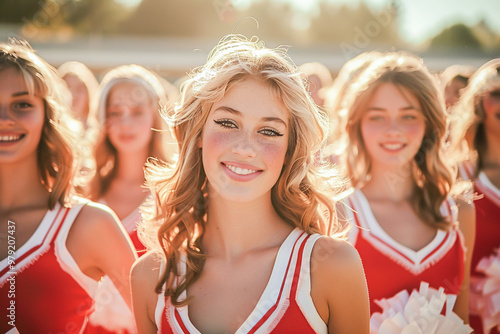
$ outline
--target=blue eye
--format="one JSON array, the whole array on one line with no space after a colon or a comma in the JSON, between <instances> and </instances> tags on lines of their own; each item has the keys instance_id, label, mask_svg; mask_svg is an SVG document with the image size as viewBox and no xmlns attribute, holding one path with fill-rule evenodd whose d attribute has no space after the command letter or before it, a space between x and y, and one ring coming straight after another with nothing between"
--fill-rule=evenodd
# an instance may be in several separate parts
<instances>
[{"instance_id":1,"label":"blue eye","mask_svg":"<svg viewBox=\"0 0 500 334\"><path fill-rule=\"evenodd\" d=\"M224 128L238 128L235 122L229 119L222 119L220 120L214 120L215 123Z\"/></svg>"}]
</instances>

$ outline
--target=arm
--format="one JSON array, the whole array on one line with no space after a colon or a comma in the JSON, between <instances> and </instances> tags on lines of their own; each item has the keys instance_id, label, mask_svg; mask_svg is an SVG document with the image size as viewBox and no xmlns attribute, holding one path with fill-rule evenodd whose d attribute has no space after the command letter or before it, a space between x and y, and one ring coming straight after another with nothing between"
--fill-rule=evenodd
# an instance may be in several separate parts
<instances>
[{"instance_id":1,"label":"arm","mask_svg":"<svg viewBox=\"0 0 500 334\"><path fill-rule=\"evenodd\" d=\"M475 236L475 210L474 205L463 200L457 200L457 205L459 209L458 218L460 230L464 238L464 244L466 248L466 254L464 266L464 278L461 289L454 307L454 312L458 314L463 319L465 323L469 323L469 296L470 274L470 270L472 257L472 253L474 248Z\"/></svg>"},{"instance_id":2,"label":"arm","mask_svg":"<svg viewBox=\"0 0 500 334\"><path fill-rule=\"evenodd\" d=\"M68 249L84 274L98 281L103 275L108 275L126 302L129 307L131 307L131 302L129 276L130 268L136 258L135 252L131 240L116 216L110 209L102 205L95 203L89 203L82 208L82 210L76 219L69 233L67 243Z\"/></svg>"},{"instance_id":3,"label":"arm","mask_svg":"<svg viewBox=\"0 0 500 334\"><path fill-rule=\"evenodd\" d=\"M311 258L311 295L319 314L327 325L330 333L369 333L369 324L370 318L368 294L366 281L360 257L354 247L344 241L332 238L322 237L315 243Z\"/></svg>"},{"instance_id":4,"label":"arm","mask_svg":"<svg viewBox=\"0 0 500 334\"><path fill-rule=\"evenodd\" d=\"M158 296L154 291L156 285L159 278L159 272L160 268L159 255L154 253L148 253L135 262L131 271L131 284L133 309L138 331L139 334L153 333L157 333L157 328L155 324L155 312Z\"/></svg>"}]
</instances>

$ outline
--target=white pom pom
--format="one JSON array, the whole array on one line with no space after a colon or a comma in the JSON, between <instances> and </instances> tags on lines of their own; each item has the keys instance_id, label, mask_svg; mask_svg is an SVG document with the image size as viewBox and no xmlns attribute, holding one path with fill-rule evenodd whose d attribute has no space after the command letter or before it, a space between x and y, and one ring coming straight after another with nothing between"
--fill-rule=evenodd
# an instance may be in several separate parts
<instances>
[{"instance_id":1,"label":"white pom pom","mask_svg":"<svg viewBox=\"0 0 500 334\"><path fill-rule=\"evenodd\" d=\"M382 313L374 313L371 318L370 323L371 327L370 334L391 334L395 333L410 334L468 334L472 332L472 328L464 324L461 318L456 315L452 310L457 296L449 295L445 295L443 287L438 290L429 287L428 283L422 282L418 291L413 290L410 296L406 290L401 291L392 298L374 301L383 309Z\"/></svg>"}]
</instances>

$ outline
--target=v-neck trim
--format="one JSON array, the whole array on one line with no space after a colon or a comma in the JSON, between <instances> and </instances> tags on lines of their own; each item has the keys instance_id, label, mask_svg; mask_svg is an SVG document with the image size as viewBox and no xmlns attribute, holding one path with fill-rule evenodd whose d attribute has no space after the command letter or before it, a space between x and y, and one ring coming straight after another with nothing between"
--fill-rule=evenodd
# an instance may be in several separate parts
<instances>
[{"instance_id":1,"label":"v-neck trim","mask_svg":"<svg viewBox=\"0 0 500 334\"><path fill-rule=\"evenodd\" d=\"M477 179L476 185L483 194L484 194L492 201L497 205L500 206L500 189L499 189L493 184L484 171L481 171L478 176Z\"/></svg>"},{"instance_id":2,"label":"v-neck trim","mask_svg":"<svg viewBox=\"0 0 500 334\"><path fill-rule=\"evenodd\" d=\"M15 268L15 272L22 270L27 262L45 251L49 247L57 226L56 221L58 216L63 211L60 204L56 202L56 206L51 210L47 210L39 225L34 232L22 246L16 249L15 259L16 263ZM3 271L6 267L7 269L9 256L8 256L1 260L0 265L2 272L2 279L4 275ZM31 250L32 254L28 254Z\"/></svg>"},{"instance_id":3,"label":"v-neck trim","mask_svg":"<svg viewBox=\"0 0 500 334\"><path fill-rule=\"evenodd\" d=\"M294 274L287 271L288 264L294 250L294 246L304 232L296 227L287 237L279 248L273 266L270 277L263 292L256 305L234 334L243 334L248 332L248 329L252 328L257 324L259 319L269 310L271 306L278 302L279 295L276 293L285 283L285 275ZM190 319L189 314L188 305L176 309L181 319L182 323L190 333L197 334L202 334L193 324ZM183 299L187 298L185 289L179 299Z\"/></svg>"},{"instance_id":4,"label":"v-neck trim","mask_svg":"<svg viewBox=\"0 0 500 334\"><path fill-rule=\"evenodd\" d=\"M361 190L357 189L356 194L359 199L359 203L362 207L365 221L370 232L374 236L385 243L391 248L398 252L410 260L415 264L420 264L430 256L444 241L448 233L442 230L438 229L434 237L427 245L416 251L400 243L390 236L380 225L376 219L369 203L367 199Z\"/></svg>"}]
</instances>

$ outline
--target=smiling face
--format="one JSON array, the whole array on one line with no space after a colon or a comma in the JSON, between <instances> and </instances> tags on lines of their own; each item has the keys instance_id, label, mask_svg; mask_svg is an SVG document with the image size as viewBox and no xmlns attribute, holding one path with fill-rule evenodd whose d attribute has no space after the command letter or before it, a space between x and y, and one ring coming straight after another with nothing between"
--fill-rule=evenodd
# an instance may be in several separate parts
<instances>
[{"instance_id":1,"label":"smiling face","mask_svg":"<svg viewBox=\"0 0 500 334\"><path fill-rule=\"evenodd\" d=\"M110 91L107 102L106 111L107 126L108 136L113 146L120 152L128 152L133 153L147 150L151 140L154 114L156 107L146 89L140 85L130 82L123 82L115 85Z\"/></svg>"},{"instance_id":2,"label":"smiling face","mask_svg":"<svg viewBox=\"0 0 500 334\"><path fill-rule=\"evenodd\" d=\"M361 120L361 133L367 150L373 164L380 164L386 166L398 166L409 163L416 155L421 145L425 131L425 122L424 117L420 109L420 104L416 97L404 88L396 86L390 83L385 83L378 87L367 102L366 107L366 111Z\"/></svg>"},{"instance_id":3,"label":"smiling face","mask_svg":"<svg viewBox=\"0 0 500 334\"><path fill-rule=\"evenodd\" d=\"M27 86L20 72L12 68L8 68L0 71L0 164L17 162L21 162L28 158L34 158L36 162L37 148L40 141L44 120L45 105L42 98L36 95L31 95L28 90Z\"/></svg>"},{"instance_id":4,"label":"smiling face","mask_svg":"<svg viewBox=\"0 0 500 334\"><path fill-rule=\"evenodd\" d=\"M249 78L238 82L228 90L221 100L213 104L204 127L200 144L205 172L209 181L211 196L214 192L231 201L249 201L264 196L270 196L270 192L280 176L288 146L288 136L289 130L288 111L269 85L261 81Z\"/></svg>"}]
</instances>

